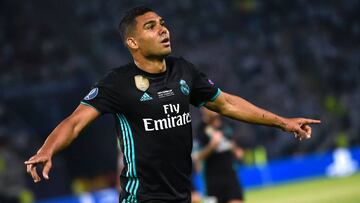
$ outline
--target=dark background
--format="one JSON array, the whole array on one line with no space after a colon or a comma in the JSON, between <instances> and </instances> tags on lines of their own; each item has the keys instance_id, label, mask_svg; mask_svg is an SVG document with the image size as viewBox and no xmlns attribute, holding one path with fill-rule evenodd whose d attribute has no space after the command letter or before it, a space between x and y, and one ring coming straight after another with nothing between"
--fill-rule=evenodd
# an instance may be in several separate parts
<instances>
[{"instance_id":1,"label":"dark background","mask_svg":"<svg viewBox=\"0 0 360 203\"><path fill-rule=\"evenodd\" d=\"M8 151L8 167L0 173L16 186L32 191L36 198L45 198L85 190L78 187L80 182L89 190L115 185L117 152L114 122L110 115L106 115L87 128L71 146L54 158L54 167L50 175L50 182L34 185L25 174L25 167L14 166L15 176L11 171L11 164L16 161L21 164L37 150L55 126L73 111L90 89L92 84L110 69L126 63L131 59L118 34L117 26L124 11L136 5L144 4L154 9L165 19L170 32L174 56L182 56L191 61L225 91L241 96L259 106L284 116L303 116L321 119L323 124L314 128L314 137L309 141L297 142L291 136L276 129L256 126L229 121L234 126L239 144L250 152L260 146L265 148L269 160L302 154L323 152L342 146L347 147L360 145L360 3L356 0L323 0L313 1L299 0L289 1L283 0L263 1L259 0L193 1L189 0L175 1L140 1L94 1L37 1L1 0L0 5L0 148L3 158ZM199 122L198 109L193 109L194 128ZM5 191L0 184L0 194Z\"/></svg>"}]
</instances>

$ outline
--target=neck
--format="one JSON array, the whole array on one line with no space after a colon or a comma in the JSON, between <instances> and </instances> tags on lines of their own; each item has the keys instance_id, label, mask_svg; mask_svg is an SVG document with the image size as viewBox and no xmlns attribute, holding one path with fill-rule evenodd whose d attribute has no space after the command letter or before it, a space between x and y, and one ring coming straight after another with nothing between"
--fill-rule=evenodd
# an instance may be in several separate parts
<instances>
[{"instance_id":1,"label":"neck","mask_svg":"<svg viewBox=\"0 0 360 203\"><path fill-rule=\"evenodd\" d=\"M164 57L152 58L138 57L134 57L134 63L135 63L137 67L146 72L154 74L159 73L165 72L166 70L166 64L165 59Z\"/></svg>"}]
</instances>

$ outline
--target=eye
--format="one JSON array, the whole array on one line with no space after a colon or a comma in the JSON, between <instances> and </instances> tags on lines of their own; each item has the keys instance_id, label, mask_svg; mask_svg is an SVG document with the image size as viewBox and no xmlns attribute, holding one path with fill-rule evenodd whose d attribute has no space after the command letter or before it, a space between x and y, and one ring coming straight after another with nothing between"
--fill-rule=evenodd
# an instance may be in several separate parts
<instances>
[{"instance_id":1,"label":"eye","mask_svg":"<svg viewBox=\"0 0 360 203\"><path fill-rule=\"evenodd\" d=\"M153 29L155 25L153 24L149 24L144 28L148 30L149 30Z\"/></svg>"}]
</instances>

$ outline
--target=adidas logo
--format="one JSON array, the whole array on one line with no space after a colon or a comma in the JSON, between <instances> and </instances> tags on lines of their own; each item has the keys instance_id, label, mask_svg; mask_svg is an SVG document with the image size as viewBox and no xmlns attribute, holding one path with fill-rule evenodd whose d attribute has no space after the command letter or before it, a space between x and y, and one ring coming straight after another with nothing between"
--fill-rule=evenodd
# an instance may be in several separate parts
<instances>
[{"instance_id":1,"label":"adidas logo","mask_svg":"<svg viewBox=\"0 0 360 203\"><path fill-rule=\"evenodd\" d=\"M144 102L142 101L148 101L154 99L152 97L145 92L141 98L140 101Z\"/></svg>"}]
</instances>

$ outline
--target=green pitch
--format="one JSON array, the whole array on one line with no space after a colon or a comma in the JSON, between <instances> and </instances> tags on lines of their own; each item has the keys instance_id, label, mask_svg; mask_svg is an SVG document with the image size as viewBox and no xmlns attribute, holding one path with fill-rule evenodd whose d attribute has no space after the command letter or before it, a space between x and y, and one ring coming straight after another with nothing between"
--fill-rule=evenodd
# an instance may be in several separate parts
<instances>
[{"instance_id":1,"label":"green pitch","mask_svg":"<svg viewBox=\"0 0 360 203\"><path fill-rule=\"evenodd\" d=\"M343 178L327 178L310 180L301 182L297 182L265 188L253 189L249 190L245 192L246 203L360 203L360 172L355 175Z\"/></svg>"}]
</instances>

